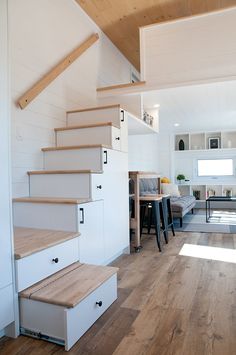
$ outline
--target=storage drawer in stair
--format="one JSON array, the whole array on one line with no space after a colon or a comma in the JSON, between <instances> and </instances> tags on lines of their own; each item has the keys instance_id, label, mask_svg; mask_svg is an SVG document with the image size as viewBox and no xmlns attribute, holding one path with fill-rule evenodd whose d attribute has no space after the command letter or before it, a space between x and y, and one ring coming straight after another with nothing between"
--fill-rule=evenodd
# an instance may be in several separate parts
<instances>
[{"instance_id":1,"label":"storage drawer in stair","mask_svg":"<svg viewBox=\"0 0 236 355\"><path fill-rule=\"evenodd\" d=\"M22 292L20 296L20 319L21 333L27 335L64 345L66 350L69 350L92 325L107 309L117 298L117 268L89 265L76 263L70 266L71 271L67 272L64 269L64 275L60 276L54 275L51 282L46 280L42 282L42 287L38 285Z\"/></svg>"},{"instance_id":2,"label":"storage drawer in stair","mask_svg":"<svg viewBox=\"0 0 236 355\"><path fill-rule=\"evenodd\" d=\"M103 198L103 174L98 171L68 171L64 170L59 172L55 170L53 171L39 171L27 172L30 177L30 196L44 197L67 198L89 198L94 200Z\"/></svg>"},{"instance_id":3,"label":"storage drawer in stair","mask_svg":"<svg viewBox=\"0 0 236 355\"><path fill-rule=\"evenodd\" d=\"M17 260L15 260L16 277L17 291L21 291L43 279L64 268L74 262L78 261L79 257L79 243L78 238L75 238L56 245L48 248L41 251Z\"/></svg>"}]
</instances>

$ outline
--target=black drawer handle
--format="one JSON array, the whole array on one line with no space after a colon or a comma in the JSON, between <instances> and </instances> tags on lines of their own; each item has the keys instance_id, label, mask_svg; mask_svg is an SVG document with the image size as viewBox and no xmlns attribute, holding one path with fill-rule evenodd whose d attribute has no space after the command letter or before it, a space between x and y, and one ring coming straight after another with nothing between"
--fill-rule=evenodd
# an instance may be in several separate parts
<instances>
[{"instance_id":1,"label":"black drawer handle","mask_svg":"<svg viewBox=\"0 0 236 355\"><path fill-rule=\"evenodd\" d=\"M115 140L120 140L120 137L116 137Z\"/></svg>"},{"instance_id":2,"label":"black drawer handle","mask_svg":"<svg viewBox=\"0 0 236 355\"><path fill-rule=\"evenodd\" d=\"M80 224L84 224L84 208L80 208L80 212L82 213L82 220L80 220Z\"/></svg>"},{"instance_id":3,"label":"black drawer handle","mask_svg":"<svg viewBox=\"0 0 236 355\"><path fill-rule=\"evenodd\" d=\"M97 188L98 189L102 189L102 185L98 185Z\"/></svg>"},{"instance_id":4,"label":"black drawer handle","mask_svg":"<svg viewBox=\"0 0 236 355\"><path fill-rule=\"evenodd\" d=\"M124 110L121 110L122 117L121 122L124 122Z\"/></svg>"},{"instance_id":5,"label":"black drawer handle","mask_svg":"<svg viewBox=\"0 0 236 355\"><path fill-rule=\"evenodd\" d=\"M104 164L107 164L108 162L107 152L105 149L104 153L105 157Z\"/></svg>"},{"instance_id":6,"label":"black drawer handle","mask_svg":"<svg viewBox=\"0 0 236 355\"><path fill-rule=\"evenodd\" d=\"M101 302L103 301L98 301L100 302L96 302L96 306L97 304L100 308L101 307L103 303Z\"/></svg>"},{"instance_id":7,"label":"black drawer handle","mask_svg":"<svg viewBox=\"0 0 236 355\"><path fill-rule=\"evenodd\" d=\"M52 262L57 263L59 262L59 258L54 258L53 257Z\"/></svg>"}]
</instances>

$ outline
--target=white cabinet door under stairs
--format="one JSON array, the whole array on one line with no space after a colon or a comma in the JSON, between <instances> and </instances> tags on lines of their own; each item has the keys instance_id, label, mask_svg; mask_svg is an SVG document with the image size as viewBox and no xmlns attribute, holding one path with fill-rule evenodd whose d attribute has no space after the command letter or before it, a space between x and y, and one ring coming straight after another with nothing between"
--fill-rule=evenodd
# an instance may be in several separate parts
<instances>
[{"instance_id":1,"label":"white cabinet door under stairs","mask_svg":"<svg viewBox=\"0 0 236 355\"><path fill-rule=\"evenodd\" d=\"M114 126L110 123L106 123L102 124L99 124L83 126L81 125L55 129L56 135L56 147L65 146L71 146L91 144L104 144L110 146L114 149L121 150L121 136L120 129Z\"/></svg>"},{"instance_id":2,"label":"white cabinet door under stairs","mask_svg":"<svg viewBox=\"0 0 236 355\"><path fill-rule=\"evenodd\" d=\"M128 151L128 135L127 112L122 109L119 105L111 105L111 106L91 108L89 109L71 111L67 112L67 126L74 126L80 124L94 124L110 122L116 127L120 128L121 143L120 150L126 152Z\"/></svg>"},{"instance_id":3,"label":"white cabinet door under stairs","mask_svg":"<svg viewBox=\"0 0 236 355\"><path fill-rule=\"evenodd\" d=\"M104 216L103 201L94 201L96 202L83 204L79 205L79 230L81 234L79 241L79 245L80 255L79 259L81 263L103 264L105 260L104 247Z\"/></svg>"},{"instance_id":4,"label":"white cabinet door under stairs","mask_svg":"<svg viewBox=\"0 0 236 355\"><path fill-rule=\"evenodd\" d=\"M95 200L103 199L103 174L98 172L98 173L76 171L68 171L49 171L29 172L30 181L30 196L34 197L45 197L68 198L87 198Z\"/></svg>"}]
</instances>

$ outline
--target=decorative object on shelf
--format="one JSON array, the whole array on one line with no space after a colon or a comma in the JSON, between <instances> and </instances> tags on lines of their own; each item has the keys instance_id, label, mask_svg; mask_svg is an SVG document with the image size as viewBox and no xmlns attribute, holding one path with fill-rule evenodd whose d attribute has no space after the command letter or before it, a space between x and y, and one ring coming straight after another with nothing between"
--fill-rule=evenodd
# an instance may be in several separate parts
<instances>
[{"instance_id":1,"label":"decorative object on shelf","mask_svg":"<svg viewBox=\"0 0 236 355\"><path fill-rule=\"evenodd\" d=\"M193 190L193 196L197 199L195 200L200 200L201 193L200 190Z\"/></svg>"},{"instance_id":2,"label":"decorative object on shelf","mask_svg":"<svg viewBox=\"0 0 236 355\"><path fill-rule=\"evenodd\" d=\"M224 196L228 197L232 197L233 195L232 189L224 189L223 193L224 191Z\"/></svg>"},{"instance_id":3,"label":"decorative object on shelf","mask_svg":"<svg viewBox=\"0 0 236 355\"><path fill-rule=\"evenodd\" d=\"M220 138L218 137L210 137L209 140L209 149L219 149L220 147Z\"/></svg>"},{"instance_id":4,"label":"decorative object on shelf","mask_svg":"<svg viewBox=\"0 0 236 355\"><path fill-rule=\"evenodd\" d=\"M168 183L169 184L171 182L169 178L165 177L161 178L161 183Z\"/></svg>"},{"instance_id":5,"label":"decorative object on shelf","mask_svg":"<svg viewBox=\"0 0 236 355\"><path fill-rule=\"evenodd\" d=\"M185 150L185 144L183 140L181 139L179 142L179 150L181 151Z\"/></svg>"},{"instance_id":6,"label":"decorative object on shelf","mask_svg":"<svg viewBox=\"0 0 236 355\"><path fill-rule=\"evenodd\" d=\"M207 192L207 197L215 196L216 193L215 190L211 189L208 189Z\"/></svg>"},{"instance_id":7,"label":"decorative object on shelf","mask_svg":"<svg viewBox=\"0 0 236 355\"><path fill-rule=\"evenodd\" d=\"M186 177L185 179L185 175L181 174L179 174L179 176L178 174L176 178L177 180L180 184L184 181L185 181Z\"/></svg>"},{"instance_id":8,"label":"decorative object on shelf","mask_svg":"<svg viewBox=\"0 0 236 355\"><path fill-rule=\"evenodd\" d=\"M143 113L143 121L148 124L148 125L153 126L153 120L154 120L153 116L152 116L145 111Z\"/></svg>"}]
</instances>

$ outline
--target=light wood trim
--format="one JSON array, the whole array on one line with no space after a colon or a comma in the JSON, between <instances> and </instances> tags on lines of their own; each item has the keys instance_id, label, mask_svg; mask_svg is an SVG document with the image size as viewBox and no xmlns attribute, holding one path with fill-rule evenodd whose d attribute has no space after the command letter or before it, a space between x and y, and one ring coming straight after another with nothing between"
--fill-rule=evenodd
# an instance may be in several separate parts
<instances>
[{"instance_id":1,"label":"light wood trim","mask_svg":"<svg viewBox=\"0 0 236 355\"><path fill-rule=\"evenodd\" d=\"M80 145L75 146L71 146L57 147L49 147L40 149L44 152L45 151L53 151L68 150L81 149L98 148L103 148L112 149L112 147L107 145L101 144L97 144L95 145L84 145L78 146Z\"/></svg>"},{"instance_id":2,"label":"light wood trim","mask_svg":"<svg viewBox=\"0 0 236 355\"><path fill-rule=\"evenodd\" d=\"M168 197L171 195L163 194L158 194L156 195L146 195L146 196L144 195L140 196L139 199L141 201L160 201L163 199L161 198Z\"/></svg>"},{"instance_id":3,"label":"light wood trim","mask_svg":"<svg viewBox=\"0 0 236 355\"><path fill-rule=\"evenodd\" d=\"M38 291L42 288L47 286L51 283L56 281L58 279L65 275L66 275L75 269L76 269L84 265L78 262L76 262L63 269L44 279L24 290L20 293L20 297L25 298L30 298L32 294L36 293Z\"/></svg>"},{"instance_id":4,"label":"light wood trim","mask_svg":"<svg viewBox=\"0 0 236 355\"><path fill-rule=\"evenodd\" d=\"M121 84L110 86L97 88L97 92L112 90L127 88L133 88L131 87L141 86L146 84L146 81L139 81L141 82L137 82L131 83Z\"/></svg>"},{"instance_id":5,"label":"light wood trim","mask_svg":"<svg viewBox=\"0 0 236 355\"><path fill-rule=\"evenodd\" d=\"M74 50L61 61L41 79L34 85L20 98L18 102L22 110L36 97L56 78L68 67L80 56L91 46L98 40L99 36L97 33L93 34L88 38L78 47Z\"/></svg>"},{"instance_id":6,"label":"light wood trim","mask_svg":"<svg viewBox=\"0 0 236 355\"><path fill-rule=\"evenodd\" d=\"M116 108L120 108L120 104L115 104L113 105L100 106L87 108L81 109L79 109L67 111L67 114L83 112L90 111L102 110L107 109Z\"/></svg>"},{"instance_id":7,"label":"light wood trim","mask_svg":"<svg viewBox=\"0 0 236 355\"><path fill-rule=\"evenodd\" d=\"M42 302L63 306L69 308L73 308L90 294L94 291L112 276L118 272L118 268L105 266L91 265L83 264L81 267L80 263L78 268L75 268L71 271L58 278L52 282L50 282L50 277L48 285L38 289L36 292L32 292L32 289L30 288L24 291L20 295L20 297L25 297Z\"/></svg>"},{"instance_id":8,"label":"light wood trim","mask_svg":"<svg viewBox=\"0 0 236 355\"><path fill-rule=\"evenodd\" d=\"M30 175L39 175L56 174L101 174L104 172L102 171L84 170L41 170L37 171L28 171L27 174Z\"/></svg>"},{"instance_id":9,"label":"light wood trim","mask_svg":"<svg viewBox=\"0 0 236 355\"><path fill-rule=\"evenodd\" d=\"M78 237L81 234L78 232L71 232L48 230L42 229L26 228L14 227L14 251L15 259L17 260L33 254L64 242Z\"/></svg>"},{"instance_id":10,"label":"light wood trim","mask_svg":"<svg viewBox=\"0 0 236 355\"><path fill-rule=\"evenodd\" d=\"M54 198L46 197L48 198L42 197L21 197L19 198L14 198L13 201L14 202L36 203L40 203L59 204L81 204L85 203L92 202L92 199L85 198L83 199L75 199L69 198L71 199L63 198Z\"/></svg>"},{"instance_id":11,"label":"light wood trim","mask_svg":"<svg viewBox=\"0 0 236 355\"><path fill-rule=\"evenodd\" d=\"M116 126L111 122L106 122L104 123L91 124L83 125L67 126L68 127L55 128L54 131L56 132L60 131L64 131L80 129L93 128L100 127L113 126L117 128L119 128L120 127Z\"/></svg>"}]
</instances>

